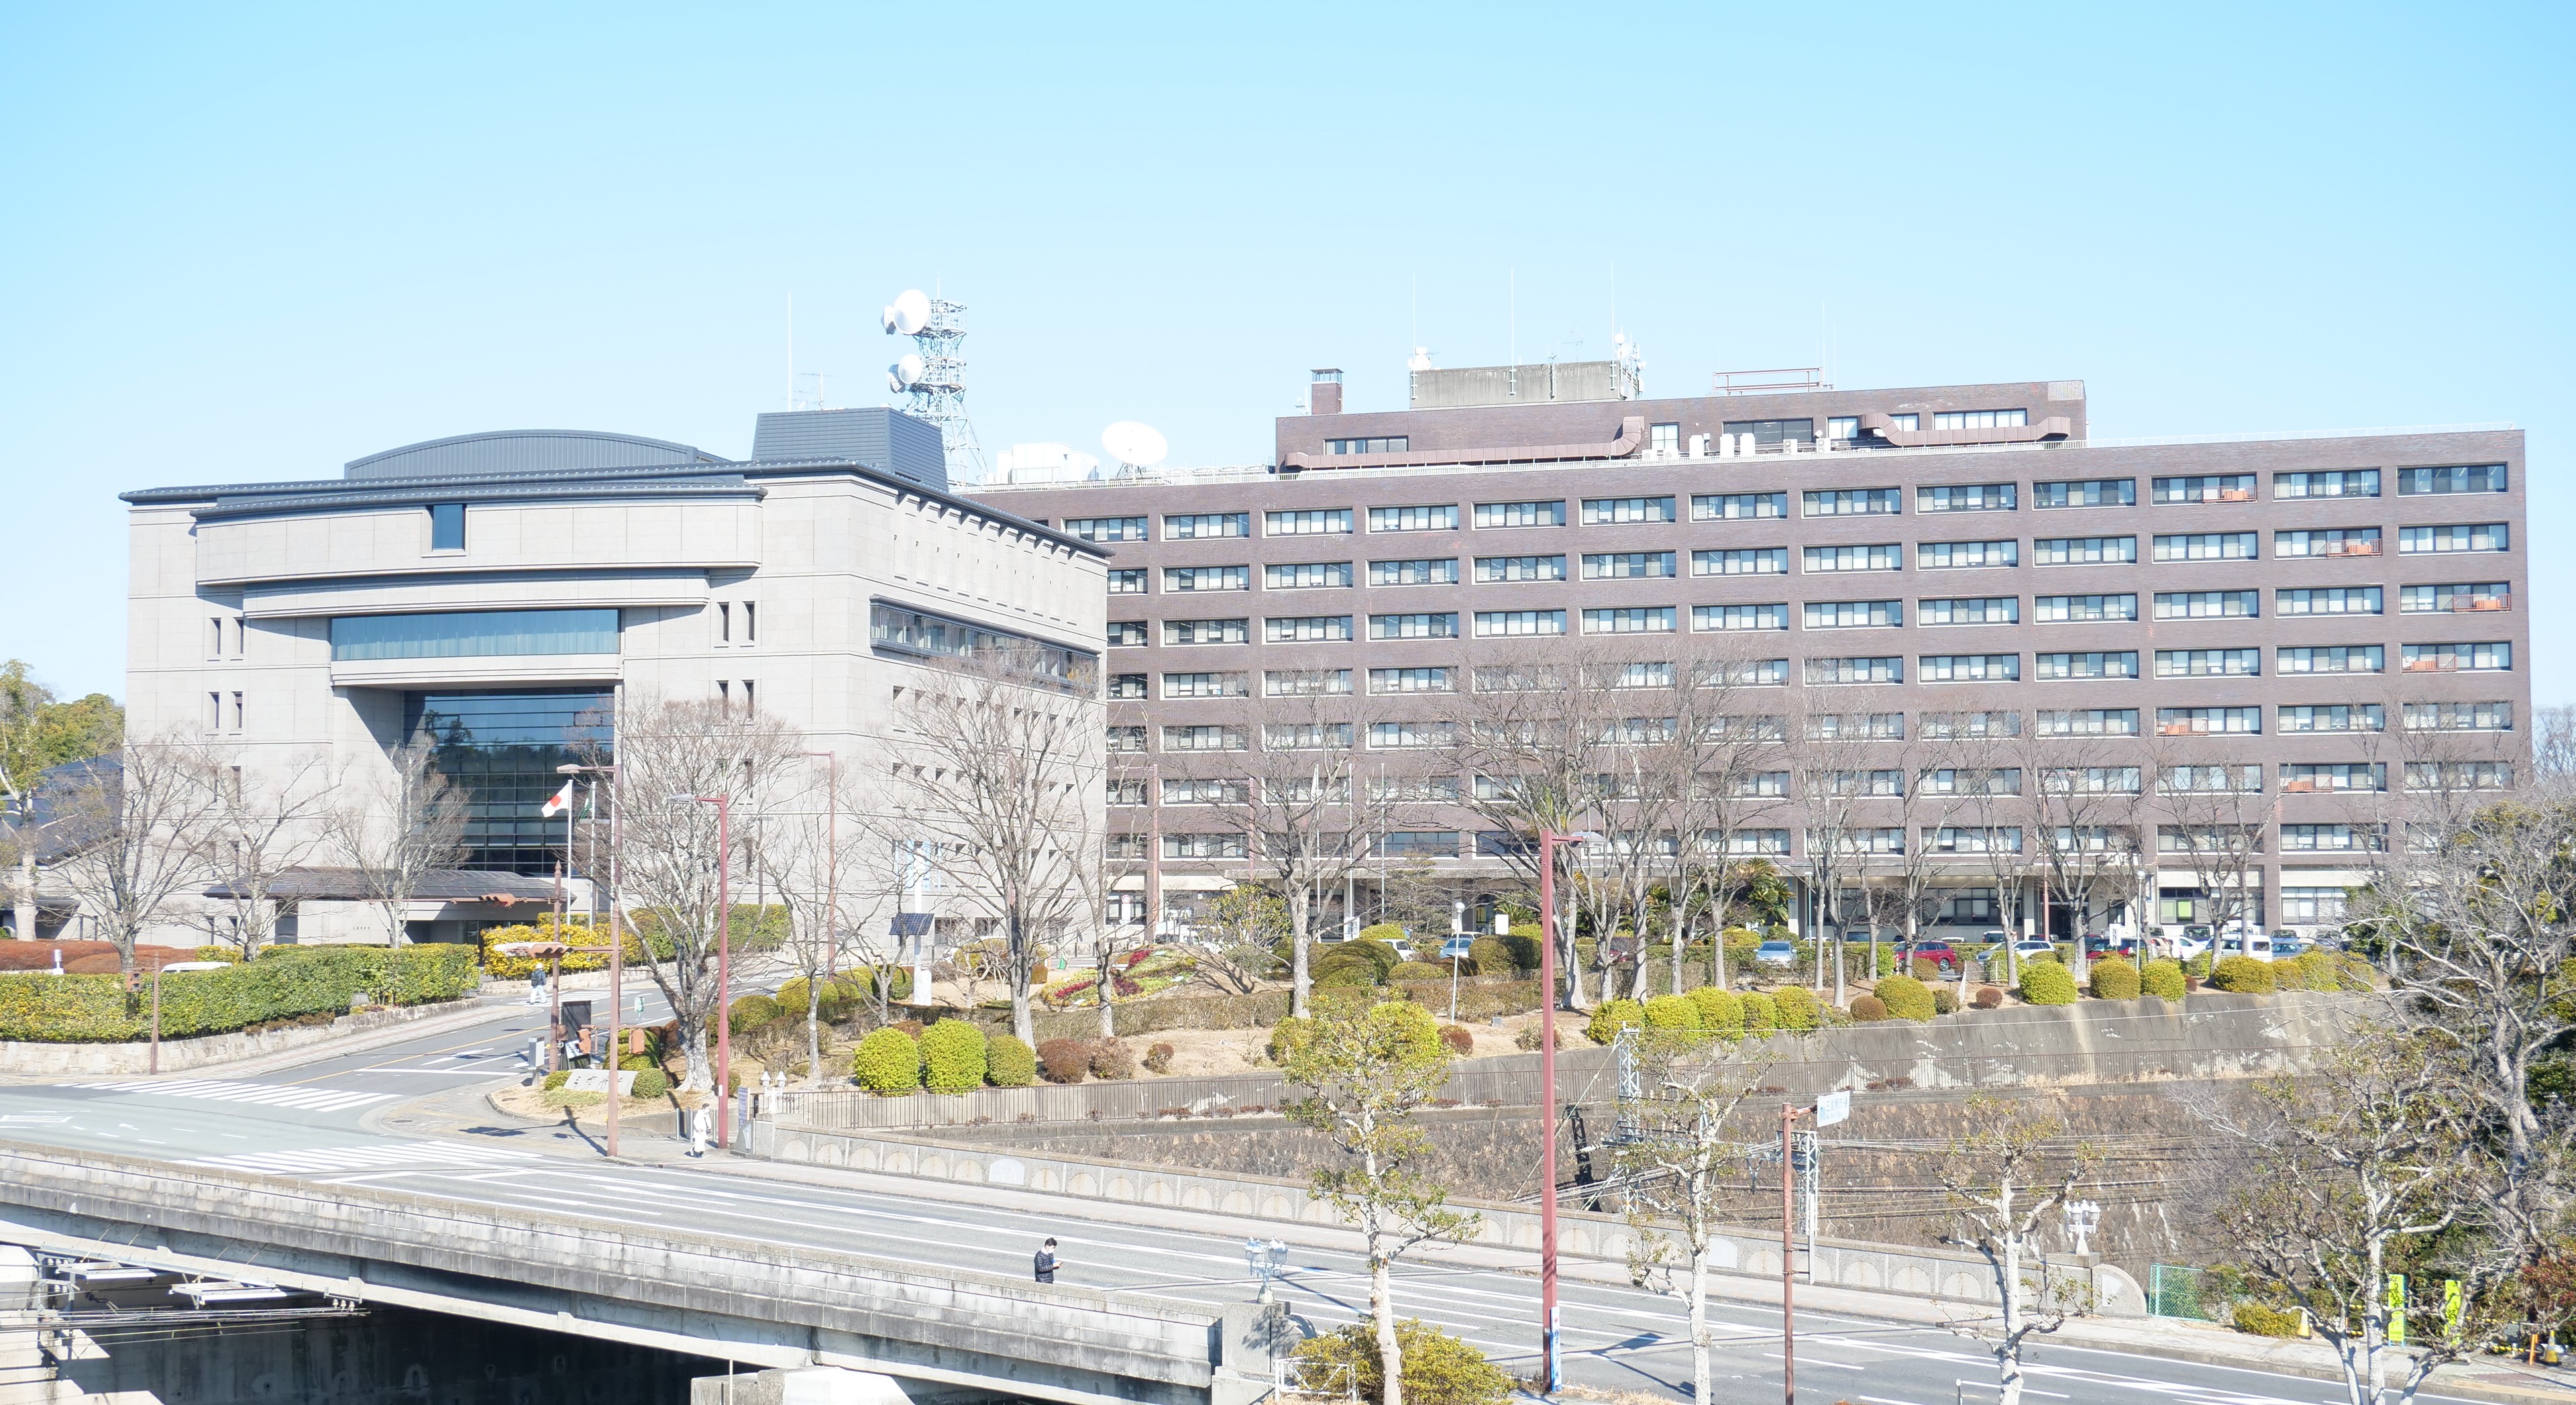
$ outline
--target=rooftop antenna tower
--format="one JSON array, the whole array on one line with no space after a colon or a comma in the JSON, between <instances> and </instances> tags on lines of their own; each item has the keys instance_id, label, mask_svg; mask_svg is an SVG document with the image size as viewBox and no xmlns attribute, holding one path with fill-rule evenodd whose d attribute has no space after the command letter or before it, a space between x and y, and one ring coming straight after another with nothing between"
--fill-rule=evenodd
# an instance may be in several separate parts
<instances>
[{"instance_id":1,"label":"rooftop antenna tower","mask_svg":"<svg viewBox=\"0 0 2576 1405\"><path fill-rule=\"evenodd\" d=\"M906 291L882 310L884 331L912 338L918 350L905 354L888 368L889 388L908 397L906 412L941 428L948 472L953 482L972 484L984 480L984 461L964 404L964 305L914 289Z\"/></svg>"}]
</instances>

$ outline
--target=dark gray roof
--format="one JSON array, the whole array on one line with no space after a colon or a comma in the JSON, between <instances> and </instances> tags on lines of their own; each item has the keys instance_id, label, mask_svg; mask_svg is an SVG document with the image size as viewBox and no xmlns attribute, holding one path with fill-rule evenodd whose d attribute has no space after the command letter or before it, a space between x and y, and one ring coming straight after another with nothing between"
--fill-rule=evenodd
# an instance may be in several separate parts
<instances>
[{"instance_id":1,"label":"dark gray roof","mask_svg":"<svg viewBox=\"0 0 2576 1405\"><path fill-rule=\"evenodd\" d=\"M885 406L856 408L764 413L757 416L753 460L774 462L839 461L862 463L944 492L950 488L940 428Z\"/></svg>"},{"instance_id":2,"label":"dark gray roof","mask_svg":"<svg viewBox=\"0 0 2576 1405\"><path fill-rule=\"evenodd\" d=\"M98 829L99 812L117 807L121 778L121 758L114 753L52 767L39 774L31 790L25 824L16 814L0 815L14 835L33 833L38 865L50 866L85 846ZM97 789L90 789L93 775L98 779ZM80 799L85 792L95 799Z\"/></svg>"},{"instance_id":3,"label":"dark gray roof","mask_svg":"<svg viewBox=\"0 0 2576 1405\"><path fill-rule=\"evenodd\" d=\"M712 463L721 460L694 447L644 437L600 432L557 430L486 431L389 449L345 464L345 478L414 478L428 476L465 476L573 470L634 465Z\"/></svg>"},{"instance_id":4,"label":"dark gray roof","mask_svg":"<svg viewBox=\"0 0 2576 1405\"><path fill-rule=\"evenodd\" d=\"M550 901L557 891L552 880L500 872L442 869L426 872L414 892L414 898L426 901L468 902L500 898L514 903ZM272 897L305 900L366 900L372 896L354 869L310 867L284 870L268 888ZM205 890L207 897L232 897L230 886L218 884Z\"/></svg>"}]
</instances>

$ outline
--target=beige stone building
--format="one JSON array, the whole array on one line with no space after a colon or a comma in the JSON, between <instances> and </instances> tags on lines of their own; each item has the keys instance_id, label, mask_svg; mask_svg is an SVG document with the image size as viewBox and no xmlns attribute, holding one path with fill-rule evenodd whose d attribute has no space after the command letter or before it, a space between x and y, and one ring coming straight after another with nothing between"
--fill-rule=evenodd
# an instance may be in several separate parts
<instances>
[{"instance_id":1,"label":"beige stone building","mask_svg":"<svg viewBox=\"0 0 2576 1405\"><path fill-rule=\"evenodd\" d=\"M350 462L338 478L132 491L128 703L131 735L199 737L228 757L254 792L320 757L342 790L383 784L391 748L422 739L470 798L463 869L407 914L413 939L457 940L527 912L479 900L550 882L564 847L562 823L539 814L584 735L614 732L621 707L640 696L716 697L776 714L835 757L844 777L882 777L899 743L892 700L909 676L945 665L986 635L1031 641L1068 674L1091 679L1105 628L1104 549L949 492L937 429L886 409L762 414L751 457L737 462L688 446L624 435L546 431L477 434L399 448ZM382 911L327 898L328 880L312 880L289 928L296 940L383 940Z\"/></svg>"}]
</instances>

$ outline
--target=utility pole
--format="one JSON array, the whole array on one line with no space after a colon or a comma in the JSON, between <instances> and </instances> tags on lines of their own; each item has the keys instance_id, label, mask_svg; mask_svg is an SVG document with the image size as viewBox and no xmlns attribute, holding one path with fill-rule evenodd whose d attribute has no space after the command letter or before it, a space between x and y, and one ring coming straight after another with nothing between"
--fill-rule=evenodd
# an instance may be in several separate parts
<instances>
[{"instance_id":1,"label":"utility pole","mask_svg":"<svg viewBox=\"0 0 2576 1405\"><path fill-rule=\"evenodd\" d=\"M1846 1090L1823 1094L1816 1103L1803 1109L1784 1102L1780 1109L1781 1215L1781 1278L1783 1326L1784 1405L1796 1405L1795 1370L1794 1294L1796 1261L1793 1236L1794 1196L1793 1187L1795 1122L1813 1116L1817 1129L1838 1124L1848 1118L1851 1094ZM1810 1257L1813 1251L1813 1228L1809 1232Z\"/></svg>"},{"instance_id":2,"label":"utility pole","mask_svg":"<svg viewBox=\"0 0 2576 1405\"><path fill-rule=\"evenodd\" d=\"M1567 835L1540 831L1540 906L1542 915L1541 1028L1542 1139L1541 1182L1542 1239L1541 1250L1543 1366L1546 1392L1552 1394L1563 1388L1559 1313L1557 1137L1556 1034L1557 987L1555 965L1557 933L1555 901L1555 852L1560 845L1568 848L1598 836L1588 833Z\"/></svg>"}]
</instances>

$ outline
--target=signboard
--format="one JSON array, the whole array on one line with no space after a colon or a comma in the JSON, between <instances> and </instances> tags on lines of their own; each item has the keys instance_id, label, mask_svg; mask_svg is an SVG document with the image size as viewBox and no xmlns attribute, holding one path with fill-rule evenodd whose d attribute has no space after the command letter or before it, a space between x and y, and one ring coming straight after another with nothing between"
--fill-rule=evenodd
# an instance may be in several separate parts
<instances>
[{"instance_id":1,"label":"signboard","mask_svg":"<svg viewBox=\"0 0 2576 1405\"><path fill-rule=\"evenodd\" d=\"M1821 1095L1815 1106L1815 1120L1817 1127L1822 1128L1838 1124L1847 1120L1850 1112L1851 1094L1847 1089Z\"/></svg>"},{"instance_id":2,"label":"signboard","mask_svg":"<svg viewBox=\"0 0 2576 1405\"><path fill-rule=\"evenodd\" d=\"M893 917L890 935L901 937L920 937L929 935L933 932L934 914L926 913L898 913Z\"/></svg>"},{"instance_id":3,"label":"signboard","mask_svg":"<svg viewBox=\"0 0 2576 1405\"><path fill-rule=\"evenodd\" d=\"M563 1086L570 1091L604 1093L608 1091L610 1072L604 1069L590 1070L574 1070L569 1073ZM620 1096L632 1096L633 1085L637 1075L635 1071L618 1071L615 1076L617 1080L617 1091Z\"/></svg>"}]
</instances>

